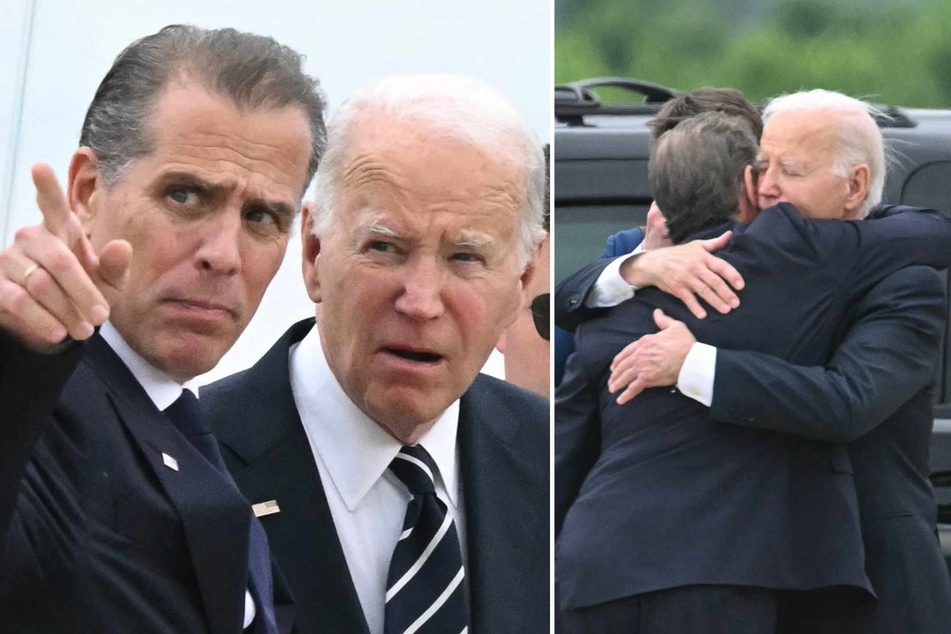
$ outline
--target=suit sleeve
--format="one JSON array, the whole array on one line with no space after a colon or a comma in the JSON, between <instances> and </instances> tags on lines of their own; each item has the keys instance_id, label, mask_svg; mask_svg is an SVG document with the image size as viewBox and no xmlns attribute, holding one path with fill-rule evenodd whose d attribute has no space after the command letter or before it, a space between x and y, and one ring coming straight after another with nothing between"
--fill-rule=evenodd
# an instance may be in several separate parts
<instances>
[{"instance_id":1,"label":"suit sleeve","mask_svg":"<svg viewBox=\"0 0 951 634\"><path fill-rule=\"evenodd\" d=\"M62 353L46 355L29 351L0 330L0 529L0 544L5 543L15 512L25 470L37 441L43 432L50 419L64 385L82 356L83 345L75 345Z\"/></svg>"},{"instance_id":2,"label":"suit sleeve","mask_svg":"<svg viewBox=\"0 0 951 634\"><path fill-rule=\"evenodd\" d=\"M581 323L601 314L607 309L600 308L590 308L585 305L585 300L590 293L601 273L612 260L608 259L601 259L586 266L563 280L556 285L554 317L557 326L569 332L574 332Z\"/></svg>"},{"instance_id":3,"label":"suit sleeve","mask_svg":"<svg viewBox=\"0 0 951 634\"><path fill-rule=\"evenodd\" d=\"M822 227L834 239L830 241L820 240L820 247L827 255L830 265L835 266L837 261L841 264L840 256L849 248L854 249L855 256L850 270L843 270L843 280L856 294L861 295L870 287L892 272L907 266L924 265L940 270L951 266L951 220L933 210L904 207L888 207L880 219L840 223L836 221L820 221L815 224Z\"/></svg>"},{"instance_id":4,"label":"suit sleeve","mask_svg":"<svg viewBox=\"0 0 951 634\"><path fill-rule=\"evenodd\" d=\"M928 267L910 267L894 273L875 286L858 304L852 327L826 367L801 367L758 352L718 350L711 416L716 421L789 433L830 442L848 442L862 436L884 420L933 379L942 335L947 317L947 306L940 276Z\"/></svg>"},{"instance_id":5,"label":"suit sleeve","mask_svg":"<svg viewBox=\"0 0 951 634\"><path fill-rule=\"evenodd\" d=\"M569 276L556 285L555 304L555 324L567 332L574 332L580 324L603 313L607 309L586 307L585 303L600 275L612 260L628 254L636 248L643 239L643 233L638 227L612 234L607 240L599 260Z\"/></svg>"},{"instance_id":6,"label":"suit sleeve","mask_svg":"<svg viewBox=\"0 0 951 634\"><path fill-rule=\"evenodd\" d=\"M577 495L584 480L600 453L599 393L596 385L589 379L578 355L569 356L564 379L556 390L554 427L555 435L555 536L559 534L567 512Z\"/></svg>"},{"instance_id":7,"label":"suit sleeve","mask_svg":"<svg viewBox=\"0 0 951 634\"><path fill-rule=\"evenodd\" d=\"M905 267L921 265L940 270L951 266L951 219L933 210L907 207L887 207L879 212L883 217L871 220L849 221L804 219L794 207L786 202L764 210L747 229L740 250L745 250L752 244L760 244L755 248L776 249L795 261L801 259L804 275L820 274L834 276L834 294L848 305L857 300L888 275ZM749 256L760 257L760 252L750 251Z\"/></svg>"}]
</instances>

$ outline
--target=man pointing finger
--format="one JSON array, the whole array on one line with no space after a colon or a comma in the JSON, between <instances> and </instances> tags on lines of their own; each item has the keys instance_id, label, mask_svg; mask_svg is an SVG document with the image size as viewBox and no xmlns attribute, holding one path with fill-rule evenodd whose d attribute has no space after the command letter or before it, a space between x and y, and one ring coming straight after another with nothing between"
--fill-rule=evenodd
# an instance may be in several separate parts
<instances>
[{"instance_id":1,"label":"man pointing finger","mask_svg":"<svg viewBox=\"0 0 951 634\"><path fill-rule=\"evenodd\" d=\"M48 165L35 165L32 172L37 191L37 202L44 219L42 225L20 229L12 247L0 253L0 283L5 291L1 296L0 325L35 349L51 348L69 336L75 340L88 339L93 333L93 326L100 326L109 316L108 303L97 286L116 286L128 266L131 247L124 241L112 241L103 250L104 266L100 271L100 257L96 255L83 231L80 221L71 211L55 176Z\"/></svg>"},{"instance_id":2,"label":"man pointing finger","mask_svg":"<svg viewBox=\"0 0 951 634\"><path fill-rule=\"evenodd\" d=\"M247 325L284 256L291 225L324 145L323 102L314 80L303 73L301 56L270 39L234 31L172 26L136 42L120 54L100 86L87 113L63 194L49 166L36 166L33 173L44 224L19 231L15 242L0 254L0 621L5 632L159 632L276 634L285 622L287 598L272 580L266 534L228 475L195 401L192 378L213 368Z\"/></svg>"}]
</instances>

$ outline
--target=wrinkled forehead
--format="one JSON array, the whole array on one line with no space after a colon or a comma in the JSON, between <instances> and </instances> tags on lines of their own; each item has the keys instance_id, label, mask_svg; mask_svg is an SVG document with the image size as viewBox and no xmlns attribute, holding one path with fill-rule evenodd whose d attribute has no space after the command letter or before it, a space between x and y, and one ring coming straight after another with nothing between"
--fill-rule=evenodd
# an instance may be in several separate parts
<instances>
[{"instance_id":1,"label":"wrinkled forehead","mask_svg":"<svg viewBox=\"0 0 951 634\"><path fill-rule=\"evenodd\" d=\"M526 169L492 144L480 144L454 133L450 128L412 119L401 119L385 114L369 112L355 119L348 132L338 184L344 196L358 194L385 194L400 198L403 202L433 205L481 201L504 210L517 211L524 203L526 195Z\"/></svg>"},{"instance_id":2,"label":"wrinkled forehead","mask_svg":"<svg viewBox=\"0 0 951 634\"><path fill-rule=\"evenodd\" d=\"M765 124L760 146L760 155L769 158L783 158L819 161L824 159L832 160L839 145L842 118L840 113L828 110L793 110L774 113Z\"/></svg>"},{"instance_id":3,"label":"wrinkled forehead","mask_svg":"<svg viewBox=\"0 0 951 634\"><path fill-rule=\"evenodd\" d=\"M474 127L468 129L464 122L454 121L438 116L430 116L420 113L394 113L369 105L361 108L354 114L348 127L345 143L345 156L351 158L357 154L371 152L384 156L404 156L412 149L420 153L451 152L474 152L483 156L485 160L510 169L526 163L526 150L508 134L504 131L492 128L481 130Z\"/></svg>"}]
</instances>

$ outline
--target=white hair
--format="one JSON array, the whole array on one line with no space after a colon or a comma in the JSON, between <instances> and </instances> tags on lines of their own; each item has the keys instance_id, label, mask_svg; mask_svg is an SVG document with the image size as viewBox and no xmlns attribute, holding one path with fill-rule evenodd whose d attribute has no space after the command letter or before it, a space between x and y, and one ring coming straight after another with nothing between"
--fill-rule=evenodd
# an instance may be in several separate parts
<instances>
[{"instance_id":1,"label":"white hair","mask_svg":"<svg viewBox=\"0 0 951 634\"><path fill-rule=\"evenodd\" d=\"M763 111L764 125L776 112L797 111L831 111L838 115L839 136L834 165L835 175L847 178L855 165L866 164L869 168L869 182L868 193L859 210L859 218L865 217L873 207L881 201L887 168L883 138L874 117L885 116L872 105L841 93L820 89L815 89L780 96L772 100Z\"/></svg>"},{"instance_id":2,"label":"white hair","mask_svg":"<svg viewBox=\"0 0 951 634\"><path fill-rule=\"evenodd\" d=\"M523 171L524 204L519 211L518 258L520 270L528 264L535 247L544 236L542 225L546 183L544 158L541 145L531 125L500 92L483 81L463 76L436 75L400 75L388 77L364 89L341 106L328 124L328 142L316 174L314 235L320 237L332 226L349 134L360 114L369 111L416 124L428 131L471 145Z\"/></svg>"}]
</instances>

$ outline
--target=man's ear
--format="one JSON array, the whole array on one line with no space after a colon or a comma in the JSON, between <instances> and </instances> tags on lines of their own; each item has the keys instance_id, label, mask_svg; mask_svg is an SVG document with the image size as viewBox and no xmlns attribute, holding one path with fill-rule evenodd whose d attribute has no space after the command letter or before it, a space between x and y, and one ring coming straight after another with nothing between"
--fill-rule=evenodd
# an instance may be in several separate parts
<instances>
[{"instance_id":1,"label":"man's ear","mask_svg":"<svg viewBox=\"0 0 951 634\"><path fill-rule=\"evenodd\" d=\"M517 302L505 324L505 328L511 326L518 317L521 310L530 304L533 298L528 296L529 289L533 288L532 281L538 270L536 264L536 260L541 250L541 243L534 248L530 261L520 276L518 283Z\"/></svg>"},{"instance_id":2,"label":"man's ear","mask_svg":"<svg viewBox=\"0 0 951 634\"><path fill-rule=\"evenodd\" d=\"M739 199L739 207L737 219L741 222L748 224L754 220L759 213L756 177L756 173L752 166L746 166L744 170L743 179L743 184L741 188Z\"/></svg>"},{"instance_id":3,"label":"man's ear","mask_svg":"<svg viewBox=\"0 0 951 634\"><path fill-rule=\"evenodd\" d=\"M320 239L313 235L312 231L315 213L315 204L311 201L303 201L302 206L301 231L302 253L302 272L304 281L309 297L316 303L320 303L321 299L318 271L318 258L320 251Z\"/></svg>"},{"instance_id":4,"label":"man's ear","mask_svg":"<svg viewBox=\"0 0 951 634\"><path fill-rule=\"evenodd\" d=\"M91 228L95 220L98 207L98 199L104 188L104 183L98 168L98 160L95 153L91 148L83 146L76 151L71 159L68 171L67 196L70 207L80 220L87 236L91 233Z\"/></svg>"},{"instance_id":5,"label":"man's ear","mask_svg":"<svg viewBox=\"0 0 951 634\"><path fill-rule=\"evenodd\" d=\"M844 205L846 212L846 219L852 219L857 218L858 211L861 207L867 197L870 183L870 167L866 164L859 164L852 168L847 184L848 188Z\"/></svg>"},{"instance_id":6,"label":"man's ear","mask_svg":"<svg viewBox=\"0 0 951 634\"><path fill-rule=\"evenodd\" d=\"M504 355L505 351L506 343L506 335L507 329L502 332L499 338L495 347L497 351Z\"/></svg>"}]
</instances>

